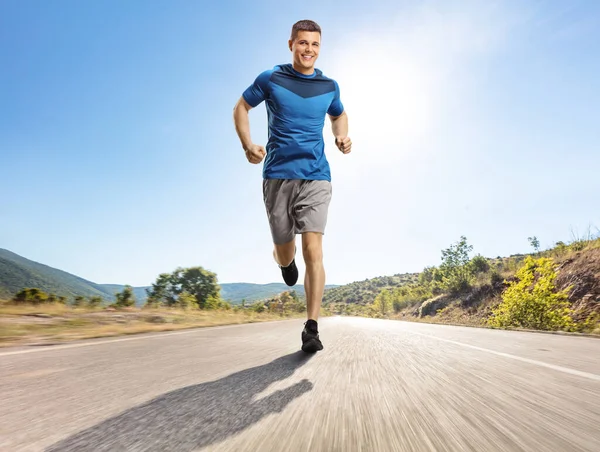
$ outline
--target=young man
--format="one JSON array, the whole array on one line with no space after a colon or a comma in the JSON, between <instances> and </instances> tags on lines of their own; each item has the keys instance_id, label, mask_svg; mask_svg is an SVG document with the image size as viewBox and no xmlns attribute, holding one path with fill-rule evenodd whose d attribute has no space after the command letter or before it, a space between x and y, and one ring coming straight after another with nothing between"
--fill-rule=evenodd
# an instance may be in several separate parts
<instances>
[{"instance_id":1,"label":"young man","mask_svg":"<svg viewBox=\"0 0 600 452\"><path fill-rule=\"evenodd\" d=\"M273 256L287 285L294 286L298 278L298 270L295 263L296 245L296 234L302 234L302 253L306 265L305 288L307 303L307 317L302 334L302 350L311 353L324 349L318 334L318 320L325 283L325 272L323 264L322 241L327 220L328 209L332 194L330 168L324 153L323 129L326 115L330 117L336 147L346 155L351 151L347 117L340 99L340 92L337 82L325 76L314 66L320 51L321 29L314 21L302 20L293 25L288 45L292 55L292 63L279 65L260 74L244 92L234 108L235 127L248 161L254 165L263 161L263 198L274 244ZM269 137L266 149L252 142L249 124L249 110L266 101Z\"/></svg>"}]
</instances>

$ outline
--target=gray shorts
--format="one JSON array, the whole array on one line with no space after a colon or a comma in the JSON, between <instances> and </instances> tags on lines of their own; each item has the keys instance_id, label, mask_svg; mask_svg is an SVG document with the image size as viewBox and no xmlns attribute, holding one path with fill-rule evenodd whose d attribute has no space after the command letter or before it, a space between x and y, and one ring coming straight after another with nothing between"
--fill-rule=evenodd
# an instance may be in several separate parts
<instances>
[{"instance_id":1,"label":"gray shorts","mask_svg":"<svg viewBox=\"0 0 600 452\"><path fill-rule=\"evenodd\" d=\"M316 232L324 234L327 221L329 204L332 196L332 189L330 181L322 180L276 179L263 179L263 198L274 244L284 244L294 239L296 234L307 232Z\"/></svg>"}]
</instances>

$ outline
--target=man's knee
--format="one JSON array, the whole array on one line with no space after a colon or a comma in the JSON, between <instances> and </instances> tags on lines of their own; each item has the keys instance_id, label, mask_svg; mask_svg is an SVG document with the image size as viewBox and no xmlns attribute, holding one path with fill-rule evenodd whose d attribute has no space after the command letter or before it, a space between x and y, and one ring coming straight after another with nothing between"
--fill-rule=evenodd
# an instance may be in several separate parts
<instances>
[{"instance_id":1,"label":"man's knee","mask_svg":"<svg viewBox=\"0 0 600 452\"><path fill-rule=\"evenodd\" d=\"M303 254L306 265L322 263L323 257L321 235L309 233L304 236L303 245Z\"/></svg>"},{"instance_id":2,"label":"man's knee","mask_svg":"<svg viewBox=\"0 0 600 452\"><path fill-rule=\"evenodd\" d=\"M276 259L279 264L283 266L286 266L290 264L294 258L295 252L295 239L283 244L275 244L275 249Z\"/></svg>"}]
</instances>

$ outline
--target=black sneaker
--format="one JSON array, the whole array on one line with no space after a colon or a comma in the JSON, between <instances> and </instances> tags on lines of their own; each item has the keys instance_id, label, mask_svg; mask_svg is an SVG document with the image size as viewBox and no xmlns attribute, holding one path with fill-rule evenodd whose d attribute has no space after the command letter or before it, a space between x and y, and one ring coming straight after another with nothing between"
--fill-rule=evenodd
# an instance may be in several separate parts
<instances>
[{"instance_id":1,"label":"black sneaker","mask_svg":"<svg viewBox=\"0 0 600 452\"><path fill-rule=\"evenodd\" d=\"M294 286L298 279L298 269L295 263L295 259L293 259L291 263L286 267L279 266L281 270L283 278L285 282L288 286Z\"/></svg>"},{"instance_id":2,"label":"black sneaker","mask_svg":"<svg viewBox=\"0 0 600 452\"><path fill-rule=\"evenodd\" d=\"M302 350L307 353L314 353L320 350L323 350L323 346L319 338L317 322L314 320L310 319L305 322L305 326L302 332Z\"/></svg>"}]
</instances>

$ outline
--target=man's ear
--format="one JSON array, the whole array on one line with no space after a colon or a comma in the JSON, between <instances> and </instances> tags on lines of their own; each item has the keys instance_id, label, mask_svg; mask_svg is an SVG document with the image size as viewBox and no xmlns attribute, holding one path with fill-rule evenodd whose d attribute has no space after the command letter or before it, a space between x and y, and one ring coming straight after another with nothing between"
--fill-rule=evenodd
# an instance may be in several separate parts
<instances>
[{"instance_id":1,"label":"man's ear","mask_svg":"<svg viewBox=\"0 0 600 452\"><path fill-rule=\"evenodd\" d=\"M288 42L289 50L292 51L293 40L290 39Z\"/></svg>"}]
</instances>

